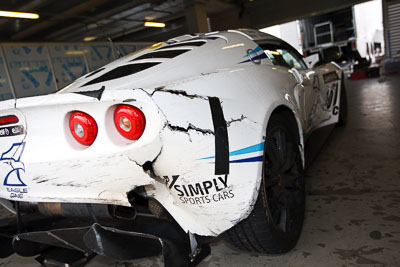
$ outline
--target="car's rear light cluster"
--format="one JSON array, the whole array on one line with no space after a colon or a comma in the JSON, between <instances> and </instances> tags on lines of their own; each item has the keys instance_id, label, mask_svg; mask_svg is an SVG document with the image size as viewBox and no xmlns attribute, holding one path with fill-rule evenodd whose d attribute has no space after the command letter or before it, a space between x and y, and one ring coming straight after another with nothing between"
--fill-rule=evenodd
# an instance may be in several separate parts
<instances>
[{"instance_id":1,"label":"car's rear light cluster","mask_svg":"<svg viewBox=\"0 0 400 267\"><path fill-rule=\"evenodd\" d=\"M18 117L14 115L7 115L9 116L4 116L0 117L0 126L12 124L20 122L19 121Z\"/></svg>"},{"instance_id":2,"label":"car's rear light cluster","mask_svg":"<svg viewBox=\"0 0 400 267\"><path fill-rule=\"evenodd\" d=\"M133 106L127 105L120 105L115 109L113 118L115 126L119 133L125 138L131 140L135 140L139 139L142 135L144 131L146 123L145 116L141 110ZM74 138L81 144L86 146L90 146L95 140L97 136L98 131L98 127L96 122L93 117L86 113L79 111L74 111L71 115L69 120L69 124L70 130Z\"/></svg>"},{"instance_id":3,"label":"car's rear light cluster","mask_svg":"<svg viewBox=\"0 0 400 267\"><path fill-rule=\"evenodd\" d=\"M145 117L141 110L135 107L127 105L121 105L117 107L114 113L114 123L117 129L122 136L128 139L132 140L136 140L140 138L144 131L146 122Z\"/></svg>"},{"instance_id":4,"label":"car's rear light cluster","mask_svg":"<svg viewBox=\"0 0 400 267\"><path fill-rule=\"evenodd\" d=\"M83 145L90 146L95 140L97 136L98 129L96 121L88 114L80 111L76 111L71 114L69 122L70 129L73 136L77 141Z\"/></svg>"}]
</instances>

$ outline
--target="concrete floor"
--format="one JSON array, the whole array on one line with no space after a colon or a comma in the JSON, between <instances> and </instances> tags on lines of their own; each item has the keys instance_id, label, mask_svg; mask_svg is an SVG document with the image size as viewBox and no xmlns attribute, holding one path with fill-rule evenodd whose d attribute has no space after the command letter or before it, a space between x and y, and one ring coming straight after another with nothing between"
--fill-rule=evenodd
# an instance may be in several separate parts
<instances>
[{"instance_id":1,"label":"concrete floor","mask_svg":"<svg viewBox=\"0 0 400 267\"><path fill-rule=\"evenodd\" d=\"M199 267L214 266L339 266L400 266L400 75L387 77L380 83L377 78L357 81L346 81L349 104L349 119L347 127L335 129L320 154L307 172L307 202L305 223L302 235L295 249L287 254L278 256L268 256L238 251L222 241L212 244L212 254L201 263ZM162 259L154 258L127 262L115 261L101 257L97 257L87 266L162 266ZM39 266L33 260L16 256L0 260L0 266Z\"/></svg>"}]
</instances>

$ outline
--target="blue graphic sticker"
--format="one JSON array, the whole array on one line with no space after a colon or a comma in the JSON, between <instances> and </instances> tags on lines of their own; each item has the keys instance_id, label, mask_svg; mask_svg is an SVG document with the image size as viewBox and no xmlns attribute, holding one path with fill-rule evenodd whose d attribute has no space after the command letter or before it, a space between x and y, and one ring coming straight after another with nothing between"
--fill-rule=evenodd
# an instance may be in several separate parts
<instances>
[{"instance_id":1,"label":"blue graphic sticker","mask_svg":"<svg viewBox=\"0 0 400 267\"><path fill-rule=\"evenodd\" d=\"M229 153L229 156L236 156L243 155L251 153L263 151L264 147L264 142L261 142L261 143L247 147L233 151ZM261 156L251 157L245 157L241 159L231 160L228 162L232 163L236 163L255 162L264 160L262 154ZM212 156L208 157L200 158L199 160L211 159L215 159L215 156Z\"/></svg>"},{"instance_id":2,"label":"blue graphic sticker","mask_svg":"<svg viewBox=\"0 0 400 267\"><path fill-rule=\"evenodd\" d=\"M10 170L5 177L3 185L8 186L26 186L26 184L22 181L21 176L21 171L25 172L25 168L24 163L20 160L23 153L25 145L25 141L20 143L14 143L8 151L2 153L0 160L0 164L6 164L10 166Z\"/></svg>"},{"instance_id":3,"label":"blue graphic sticker","mask_svg":"<svg viewBox=\"0 0 400 267\"><path fill-rule=\"evenodd\" d=\"M255 49L250 51L244 56L242 57L246 57L246 58L252 56L252 57L250 60L250 58L243 61L239 62L239 64L244 63L250 62L251 61L260 60L266 58L267 58L267 56L263 51L263 49L259 46L258 45ZM255 56L253 56L251 55L255 54ZM257 52L261 52L260 54Z\"/></svg>"}]
</instances>

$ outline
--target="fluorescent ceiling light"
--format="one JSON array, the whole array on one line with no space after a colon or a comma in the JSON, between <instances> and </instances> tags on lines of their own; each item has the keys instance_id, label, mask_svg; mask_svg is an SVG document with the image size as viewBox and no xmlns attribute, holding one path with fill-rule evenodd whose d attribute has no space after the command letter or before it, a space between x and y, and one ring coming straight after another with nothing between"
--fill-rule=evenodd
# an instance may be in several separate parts
<instances>
[{"instance_id":1,"label":"fluorescent ceiling light","mask_svg":"<svg viewBox=\"0 0 400 267\"><path fill-rule=\"evenodd\" d=\"M74 51L67 51L66 54L69 55L82 55L86 52L87 54L87 50L78 50Z\"/></svg>"},{"instance_id":2,"label":"fluorescent ceiling light","mask_svg":"<svg viewBox=\"0 0 400 267\"><path fill-rule=\"evenodd\" d=\"M28 13L18 12L4 11L0 11L0 16L5 17L19 18L32 19L38 19L39 17L39 15L35 13Z\"/></svg>"},{"instance_id":3,"label":"fluorescent ceiling light","mask_svg":"<svg viewBox=\"0 0 400 267\"><path fill-rule=\"evenodd\" d=\"M145 27L165 27L165 23L157 22L150 22L146 21L144 24Z\"/></svg>"},{"instance_id":4,"label":"fluorescent ceiling light","mask_svg":"<svg viewBox=\"0 0 400 267\"><path fill-rule=\"evenodd\" d=\"M95 40L97 37L95 36L86 36L88 37L84 37L83 41L87 42Z\"/></svg>"}]
</instances>

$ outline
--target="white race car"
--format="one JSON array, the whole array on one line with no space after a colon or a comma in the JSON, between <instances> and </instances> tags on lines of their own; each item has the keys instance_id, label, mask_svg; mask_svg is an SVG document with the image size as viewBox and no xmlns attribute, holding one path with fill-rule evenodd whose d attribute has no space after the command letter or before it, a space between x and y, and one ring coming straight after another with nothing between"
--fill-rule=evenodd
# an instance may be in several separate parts
<instances>
[{"instance_id":1,"label":"white race car","mask_svg":"<svg viewBox=\"0 0 400 267\"><path fill-rule=\"evenodd\" d=\"M0 203L18 216L14 228L0 228L8 253L3 253L4 258L14 252L29 256L39 253L43 256L50 246L78 251L86 256L95 253L122 259L130 259L150 255L151 249L136 252L150 242L158 243L159 250L167 254L165 244L175 244L174 236L182 236L179 242L191 245L188 249L177 249L174 257L165 256L166 265L177 266L179 256L194 261L211 237L222 236L239 248L262 253L283 253L294 247L301 232L305 206L304 171L306 146L315 130L346 123L346 100L341 69L334 63L321 64L315 68L309 68L298 52L282 40L255 30L233 30L197 35L184 35L126 56L80 78L55 94L4 101L0 105ZM172 230L158 230L160 225L174 225ZM67 224L59 217L76 220L74 224ZM128 243L136 248L121 253ZM50 216L51 222L34 223ZM54 226L55 221L63 222L63 226ZM33 221L37 214L44 215ZM116 224L123 220L123 227Z\"/></svg>"}]
</instances>

